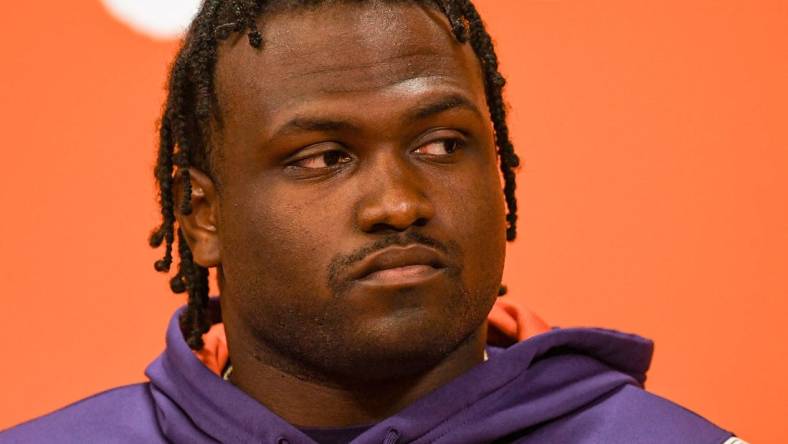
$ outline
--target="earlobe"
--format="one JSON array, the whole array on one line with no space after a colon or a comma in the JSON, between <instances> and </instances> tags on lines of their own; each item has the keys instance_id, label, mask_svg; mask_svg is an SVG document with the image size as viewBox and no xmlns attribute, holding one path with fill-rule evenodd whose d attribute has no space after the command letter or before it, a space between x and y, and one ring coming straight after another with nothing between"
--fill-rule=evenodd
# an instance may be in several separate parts
<instances>
[{"instance_id":1,"label":"earlobe","mask_svg":"<svg viewBox=\"0 0 788 444\"><path fill-rule=\"evenodd\" d=\"M190 167L188 171L191 188L191 212L187 214L182 213L179 208L176 212L176 218L179 226L183 233L192 252L193 260L196 264L206 268L218 266L221 261L218 234L217 218L218 206L216 188L211 178L207 174ZM182 202L184 198L184 189L183 182L175 180L175 187L176 202Z\"/></svg>"}]
</instances>

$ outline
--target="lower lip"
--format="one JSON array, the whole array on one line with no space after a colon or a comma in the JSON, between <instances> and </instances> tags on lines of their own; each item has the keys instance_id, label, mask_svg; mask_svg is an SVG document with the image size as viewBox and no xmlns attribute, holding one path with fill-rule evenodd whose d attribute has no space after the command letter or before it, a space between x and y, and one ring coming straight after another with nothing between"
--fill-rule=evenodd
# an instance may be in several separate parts
<instances>
[{"instance_id":1,"label":"lower lip","mask_svg":"<svg viewBox=\"0 0 788 444\"><path fill-rule=\"evenodd\" d=\"M372 285L382 285L386 286L393 285L410 285L419 284L429 280L441 274L442 269L437 268L427 265L411 265L406 266L376 271L364 277L359 282Z\"/></svg>"}]
</instances>

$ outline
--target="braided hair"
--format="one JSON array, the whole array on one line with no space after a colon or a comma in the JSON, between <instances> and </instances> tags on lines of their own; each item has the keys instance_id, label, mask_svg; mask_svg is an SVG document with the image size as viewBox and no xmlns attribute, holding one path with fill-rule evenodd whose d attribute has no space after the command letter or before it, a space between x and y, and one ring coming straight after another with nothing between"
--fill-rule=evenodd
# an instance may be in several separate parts
<instances>
[{"instance_id":1,"label":"braided hair","mask_svg":"<svg viewBox=\"0 0 788 444\"><path fill-rule=\"evenodd\" d=\"M150 235L149 244L156 249L164 245L164 256L153 264L156 271L166 273L170 271L173 260L173 245L177 242L179 261L176 274L169 281L171 290L176 293L188 293L188 305L180 319L181 328L190 347L196 350L203 348L202 336L211 327L208 313L209 293L209 274L207 269L195 263L183 232L176 224L176 210L184 215L190 215L192 194L189 168L193 167L207 173L211 173L209 133L212 120L221 124L214 85L214 76L219 42L227 39L234 34L245 34L249 45L259 50L265 45L256 20L270 7L298 7L318 5L322 0L205 0L191 25L175 58L168 80L168 95L160 122L158 155L154 172L158 188L162 222ZM469 43L480 61L483 72L485 91L495 135L495 141L504 183L504 192L507 209L507 241L513 241L516 236L517 212L515 170L520 164L510 140L502 91L505 81L498 68L498 61L491 38L471 0L410 0L436 7L446 16L456 39L461 43ZM181 181L183 191L180 202L176 202L175 181ZM500 295L506 293L505 287L501 287ZM403 2L408 0L389 0Z\"/></svg>"}]
</instances>

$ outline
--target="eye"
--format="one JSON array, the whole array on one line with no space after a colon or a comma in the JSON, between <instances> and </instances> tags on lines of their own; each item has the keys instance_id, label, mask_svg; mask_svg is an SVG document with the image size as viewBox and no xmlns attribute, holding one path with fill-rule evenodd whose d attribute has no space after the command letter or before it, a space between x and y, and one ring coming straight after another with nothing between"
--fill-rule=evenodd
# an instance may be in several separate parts
<instances>
[{"instance_id":1,"label":"eye","mask_svg":"<svg viewBox=\"0 0 788 444\"><path fill-rule=\"evenodd\" d=\"M428 143L421 146L414 151L415 153L435 156L445 156L450 155L462 148L462 141L458 139L442 139Z\"/></svg>"},{"instance_id":2,"label":"eye","mask_svg":"<svg viewBox=\"0 0 788 444\"><path fill-rule=\"evenodd\" d=\"M352 159L350 155L342 151L336 150L326 151L292 162L290 165L296 167L308 169L317 169L330 168L350 162Z\"/></svg>"}]
</instances>

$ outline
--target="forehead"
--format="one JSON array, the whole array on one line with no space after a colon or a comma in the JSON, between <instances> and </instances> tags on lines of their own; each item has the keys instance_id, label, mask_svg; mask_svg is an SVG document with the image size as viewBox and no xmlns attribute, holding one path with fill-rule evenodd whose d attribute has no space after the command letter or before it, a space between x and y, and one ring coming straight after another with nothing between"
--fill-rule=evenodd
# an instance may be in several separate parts
<instances>
[{"instance_id":1,"label":"forehead","mask_svg":"<svg viewBox=\"0 0 788 444\"><path fill-rule=\"evenodd\" d=\"M385 95L407 95L408 90L428 87L464 90L475 99L484 100L480 66L470 46L456 41L443 14L434 8L409 2L390 3L370 2L332 2L322 6L279 11L265 15L259 22L264 39L264 48L258 51L248 45L244 37L220 46L216 77L216 88L224 123L240 119L255 119L258 124L272 124L285 112L306 104L349 99L351 104L372 106Z\"/></svg>"}]
</instances>

